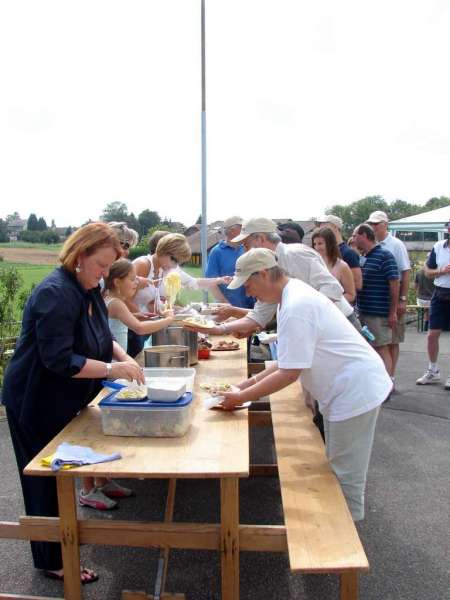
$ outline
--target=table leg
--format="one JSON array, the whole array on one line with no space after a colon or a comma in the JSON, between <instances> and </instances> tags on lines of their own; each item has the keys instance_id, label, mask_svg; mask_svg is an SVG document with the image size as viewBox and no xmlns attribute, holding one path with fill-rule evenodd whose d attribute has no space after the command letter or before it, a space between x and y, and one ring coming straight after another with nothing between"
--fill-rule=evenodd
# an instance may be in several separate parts
<instances>
[{"instance_id":1,"label":"table leg","mask_svg":"<svg viewBox=\"0 0 450 600\"><path fill-rule=\"evenodd\" d=\"M357 571L352 571L350 572L342 573L340 577L340 596L341 600L358 600L359 596L359 580Z\"/></svg>"},{"instance_id":2,"label":"table leg","mask_svg":"<svg viewBox=\"0 0 450 600\"><path fill-rule=\"evenodd\" d=\"M80 558L77 515L76 508L75 485L74 478L61 476L56 476L60 522L60 530L64 576L64 596L65 600L82 600L80 572Z\"/></svg>"},{"instance_id":3,"label":"table leg","mask_svg":"<svg viewBox=\"0 0 450 600\"><path fill-rule=\"evenodd\" d=\"M223 478L221 481L221 567L222 589L222 600L239 600L239 489L239 482L238 478Z\"/></svg>"}]
</instances>

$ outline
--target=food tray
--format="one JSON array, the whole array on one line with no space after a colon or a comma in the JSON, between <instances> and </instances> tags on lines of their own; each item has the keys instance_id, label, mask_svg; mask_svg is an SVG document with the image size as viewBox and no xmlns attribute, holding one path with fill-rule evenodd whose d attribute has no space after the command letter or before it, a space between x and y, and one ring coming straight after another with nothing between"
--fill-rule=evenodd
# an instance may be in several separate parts
<instances>
[{"instance_id":1,"label":"food tray","mask_svg":"<svg viewBox=\"0 0 450 600\"><path fill-rule=\"evenodd\" d=\"M186 393L186 380L170 377L162 377L160 378L150 378L147 387L147 397L151 400L155 401L172 402L176 401Z\"/></svg>"},{"instance_id":2,"label":"food tray","mask_svg":"<svg viewBox=\"0 0 450 600\"><path fill-rule=\"evenodd\" d=\"M125 402L118 401L114 398L118 392L115 390L101 401L99 405L101 412L103 433L107 435L141 437L181 437L186 433L190 425L192 417L192 393L187 393L175 402L141 401L133 402L129 401Z\"/></svg>"},{"instance_id":3,"label":"food tray","mask_svg":"<svg viewBox=\"0 0 450 600\"><path fill-rule=\"evenodd\" d=\"M144 376L148 387L149 383L149 380L153 378L172 377L182 380L186 383L186 392L192 393L193 391L194 381L196 372L195 368L183 368L179 367L175 368L153 367L144 368Z\"/></svg>"}]
</instances>

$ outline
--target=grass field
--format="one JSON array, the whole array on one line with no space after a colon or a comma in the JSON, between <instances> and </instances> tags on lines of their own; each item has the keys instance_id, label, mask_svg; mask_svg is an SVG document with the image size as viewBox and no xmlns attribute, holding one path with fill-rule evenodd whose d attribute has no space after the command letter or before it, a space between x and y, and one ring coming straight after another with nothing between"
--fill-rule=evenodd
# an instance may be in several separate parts
<instances>
[{"instance_id":1,"label":"grass field","mask_svg":"<svg viewBox=\"0 0 450 600\"><path fill-rule=\"evenodd\" d=\"M23 280L22 289L30 289L33 284L36 285L48 274L55 268L50 265L39 265L23 263L17 263L2 261L0 264L0 269L3 268L15 267ZM191 302L203 301L203 294L202 290L185 290L180 292L178 299L179 304L185 305ZM186 267L184 270L194 277L202 277L201 268L197 267ZM17 318L20 320L21 316L18 310ZM210 293L210 301L214 300L213 299Z\"/></svg>"},{"instance_id":2,"label":"grass field","mask_svg":"<svg viewBox=\"0 0 450 600\"><path fill-rule=\"evenodd\" d=\"M40 249L53 251L58 252L62 248L62 244L44 244L24 242L7 242L5 243L0 243L0 248L8 248L12 249L17 248L22 249L20 248Z\"/></svg>"}]
</instances>

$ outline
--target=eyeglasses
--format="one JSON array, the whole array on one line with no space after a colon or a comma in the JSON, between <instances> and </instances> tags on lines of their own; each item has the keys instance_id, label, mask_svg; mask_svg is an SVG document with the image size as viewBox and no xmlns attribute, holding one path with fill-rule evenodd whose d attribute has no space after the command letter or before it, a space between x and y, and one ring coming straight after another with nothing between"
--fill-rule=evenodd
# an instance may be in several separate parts
<instances>
[{"instance_id":1,"label":"eyeglasses","mask_svg":"<svg viewBox=\"0 0 450 600\"><path fill-rule=\"evenodd\" d=\"M121 246L124 250L128 250L130 248L130 244L127 242L121 242Z\"/></svg>"}]
</instances>

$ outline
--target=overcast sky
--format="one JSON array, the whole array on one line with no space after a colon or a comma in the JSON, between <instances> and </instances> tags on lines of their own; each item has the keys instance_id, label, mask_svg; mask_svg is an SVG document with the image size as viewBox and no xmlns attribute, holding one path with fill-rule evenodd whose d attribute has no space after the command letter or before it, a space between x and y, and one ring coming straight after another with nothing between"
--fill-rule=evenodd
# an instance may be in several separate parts
<instances>
[{"instance_id":1,"label":"overcast sky","mask_svg":"<svg viewBox=\"0 0 450 600\"><path fill-rule=\"evenodd\" d=\"M450 82L448 60L450 53L450 1L443 0L207 0L207 46L208 221L233 215L307 219L335 203L346 204L368 195L379 194L387 199L423 203L433 196L450 195ZM145 208L190 225L201 212L200 129L200 0L0 0L0 218L16 210L26 219L31 211L61 226L98 218L107 203L122 200L136 215Z\"/></svg>"}]
</instances>

